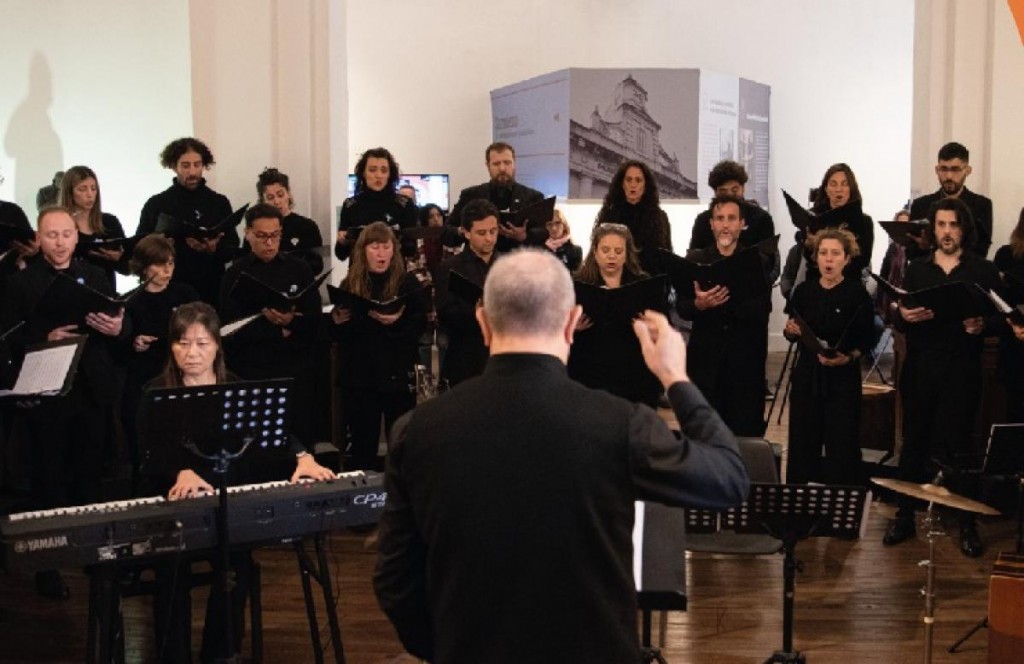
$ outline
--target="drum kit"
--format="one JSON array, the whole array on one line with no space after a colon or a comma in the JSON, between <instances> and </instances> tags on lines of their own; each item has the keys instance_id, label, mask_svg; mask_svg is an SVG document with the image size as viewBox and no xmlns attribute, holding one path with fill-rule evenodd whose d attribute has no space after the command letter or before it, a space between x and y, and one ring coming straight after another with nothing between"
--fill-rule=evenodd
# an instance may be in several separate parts
<instances>
[{"instance_id":1,"label":"drum kit","mask_svg":"<svg viewBox=\"0 0 1024 664\"><path fill-rule=\"evenodd\" d=\"M925 609L923 618L925 637L924 663L930 664L932 660L932 649L934 618L935 546L937 538L943 535L933 514L933 508L936 504L982 515L999 515L998 511L985 504L956 494L937 483L916 484L912 482L883 478L871 478L872 482L879 486L910 497L926 501L928 505L924 526L927 532L928 548L928 559L919 564L926 568L926 583L924 591Z\"/></svg>"}]
</instances>

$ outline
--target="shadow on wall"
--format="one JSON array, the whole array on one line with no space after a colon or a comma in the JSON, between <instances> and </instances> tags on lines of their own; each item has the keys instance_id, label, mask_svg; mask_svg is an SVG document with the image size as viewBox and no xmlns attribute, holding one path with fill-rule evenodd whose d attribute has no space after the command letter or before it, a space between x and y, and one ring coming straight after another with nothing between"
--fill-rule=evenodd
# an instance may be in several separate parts
<instances>
[{"instance_id":1,"label":"shadow on wall","mask_svg":"<svg viewBox=\"0 0 1024 664\"><path fill-rule=\"evenodd\" d=\"M13 113L4 137L4 150L14 163L13 170L9 175L12 179L16 201L26 211L35 209L36 192L42 187L51 184L55 172L63 169L63 151L61 142L48 113L53 100L52 75L50 65L44 56L38 52L33 55L30 65L28 90L26 96Z\"/></svg>"}]
</instances>

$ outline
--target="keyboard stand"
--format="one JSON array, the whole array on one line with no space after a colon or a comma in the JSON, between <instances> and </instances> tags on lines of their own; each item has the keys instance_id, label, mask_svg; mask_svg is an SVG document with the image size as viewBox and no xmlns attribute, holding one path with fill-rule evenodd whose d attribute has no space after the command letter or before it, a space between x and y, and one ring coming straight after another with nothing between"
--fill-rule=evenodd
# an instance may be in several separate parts
<instances>
[{"instance_id":1,"label":"keyboard stand","mask_svg":"<svg viewBox=\"0 0 1024 664\"><path fill-rule=\"evenodd\" d=\"M336 664L345 664L345 657L336 607L337 599L332 585L327 557L324 547L325 534L319 533L312 537L316 559L311 558L303 540L295 541L294 546L299 566L306 610L316 664L323 664L325 649L321 641L320 632L312 591L311 579L319 585L322 592L330 630L330 643L334 650Z\"/></svg>"}]
</instances>

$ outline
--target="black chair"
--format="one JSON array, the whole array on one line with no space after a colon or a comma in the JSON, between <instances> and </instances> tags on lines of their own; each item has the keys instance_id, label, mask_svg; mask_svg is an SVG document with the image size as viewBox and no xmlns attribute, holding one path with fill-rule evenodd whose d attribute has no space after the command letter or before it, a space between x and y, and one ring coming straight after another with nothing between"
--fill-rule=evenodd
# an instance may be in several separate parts
<instances>
[{"instance_id":1,"label":"black chair","mask_svg":"<svg viewBox=\"0 0 1024 664\"><path fill-rule=\"evenodd\" d=\"M782 547L782 541L766 534L737 533L721 530L717 524L717 513L706 510L686 510L688 535L687 533L686 549L692 552L747 555L766 555L779 553ZM779 457L773 444L761 438L742 438L738 439L741 455L752 483L779 484Z\"/></svg>"}]
</instances>

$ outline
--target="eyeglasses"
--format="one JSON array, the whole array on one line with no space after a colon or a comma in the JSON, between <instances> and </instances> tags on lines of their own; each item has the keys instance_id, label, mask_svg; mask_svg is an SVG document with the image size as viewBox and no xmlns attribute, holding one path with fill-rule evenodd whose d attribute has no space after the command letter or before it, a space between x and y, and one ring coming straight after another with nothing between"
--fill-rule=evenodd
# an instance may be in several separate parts
<instances>
[{"instance_id":1,"label":"eyeglasses","mask_svg":"<svg viewBox=\"0 0 1024 664\"><path fill-rule=\"evenodd\" d=\"M253 235L254 239L263 242L268 242L272 243L280 241L282 235L281 232L267 233L258 232L254 232Z\"/></svg>"},{"instance_id":2,"label":"eyeglasses","mask_svg":"<svg viewBox=\"0 0 1024 664\"><path fill-rule=\"evenodd\" d=\"M965 168L960 166L938 166L937 169L938 173L945 174L959 175L965 171Z\"/></svg>"}]
</instances>

